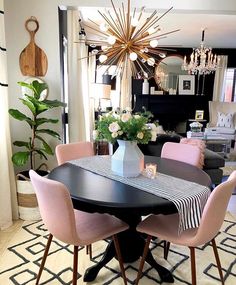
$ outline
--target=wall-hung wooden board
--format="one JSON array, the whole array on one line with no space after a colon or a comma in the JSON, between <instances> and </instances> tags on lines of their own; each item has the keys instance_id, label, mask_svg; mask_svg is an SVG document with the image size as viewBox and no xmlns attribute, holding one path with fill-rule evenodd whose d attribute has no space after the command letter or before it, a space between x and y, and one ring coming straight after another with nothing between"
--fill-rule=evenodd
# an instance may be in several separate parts
<instances>
[{"instance_id":1,"label":"wall-hung wooden board","mask_svg":"<svg viewBox=\"0 0 236 285\"><path fill-rule=\"evenodd\" d=\"M30 41L29 43L20 54L19 62L21 71L23 75L28 76L43 76L45 75L47 71L48 65L47 57L45 53L41 48L36 45L35 40L35 35L39 28L39 24L36 18L34 17L30 17L25 23L25 27L28 32L29 32L30 36ZM34 23L36 27L34 28L36 29L30 29L30 24L31 24Z\"/></svg>"}]
</instances>

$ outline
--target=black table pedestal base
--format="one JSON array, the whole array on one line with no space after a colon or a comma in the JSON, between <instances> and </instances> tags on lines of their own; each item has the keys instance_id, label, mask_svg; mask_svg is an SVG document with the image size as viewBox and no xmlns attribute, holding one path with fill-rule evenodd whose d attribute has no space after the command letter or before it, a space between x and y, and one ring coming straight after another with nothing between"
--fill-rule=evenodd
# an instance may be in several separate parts
<instances>
[{"instance_id":1,"label":"black table pedestal base","mask_svg":"<svg viewBox=\"0 0 236 285\"><path fill-rule=\"evenodd\" d=\"M119 234L118 235L119 242L123 261L125 263L131 263L137 260L142 256L145 244L145 240L141 234L137 233L135 229L130 228L130 229L126 231ZM90 282L96 279L96 277L102 267L104 267L113 257L117 257L116 256L115 248L112 240L107 247L102 259L95 265L87 269L84 276L84 282ZM153 257L151 251L149 251L146 258L146 262L152 266L159 274L161 281L164 282L173 283L174 280L170 271L158 264Z\"/></svg>"}]
</instances>

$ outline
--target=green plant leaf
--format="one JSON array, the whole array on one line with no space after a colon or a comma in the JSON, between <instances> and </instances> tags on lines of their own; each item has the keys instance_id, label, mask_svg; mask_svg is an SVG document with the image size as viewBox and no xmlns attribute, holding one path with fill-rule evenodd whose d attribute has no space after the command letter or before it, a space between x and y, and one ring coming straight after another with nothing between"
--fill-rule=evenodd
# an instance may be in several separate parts
<instances>
[{"instance_id":1,"label":"green plant leaf","mask_svg":"<svg viewBox=\"0 0 236 285\"><path fill-rule=\"evenodd\" d=\"M42 137L38 136L35 137L40 140L41 141L42 141L44 149L41 149L47 153L47 154L52 155L54 154L52 150L52 149Z\"/></svg>"},{"instance_id":2,"label":"green plant leaf","mask_svg":"<svg viewBox=\"0 0 236 285\"><path fill-rule=\"evenodd\" d=\"M46 83L42 83L36 80L35 79L32 83L20 82L18 82L19 85L27 88L33 91L33 97L38 100L39 98L40 100L40 96L43 91L48 88L48 85Z\"/></svg>"},{"instance_id":3,"label":"green plant leaf","mask_svg":"<svg viewBox=\"0 0 236 285\"><path fill-rule=\"evenodd\" d=\"M39 133L44 133L50 135L59 139L60 140L61 139L59 133L56 132L48 129L38 129L40 130L36 130L37 135Z\"/></svg>"},{"instance_id":4,"label":"green plant leaf","mask_svg":"<svg viewBox=\"0 0 236 285\"><path fill-rule=\"evenodd\" d=\"M30 156L30 152L28 151L26 152L16 152L12 157L12 162L17 166L21 166L25 165L28 160Z\"/></svg>"},{"instance_id":5,"label":"green plant leaf","mask_svg":"<svg viewBox=\"0 0 236 285\"><path fill-rule=\"evenodd\" d=\"M36 114L36 110L35 106L31 101L27 99L28 100L24 99L20 98L20 99L23 103L23 104L29 108L34 115ZM26 95L25 95L26 98L30 97Z\"/></svg>"},{"instance_id":6,"label":"green plant leaf","mask_svg":"<svg viewBox=\"0 0 236 285\"><path fill-rule=\"evenodd\" d=\"M42 159L43 156L45 160L48 160L46 156L42 151L41 149L36 149L33 151L39 154L41 159Z\"/></svg>"},{"instance_id":7,"label":"green plant leaf","mask_svg":"<svg viewBox=\"0 0 236 285\"><path fill-rule=\"evenodd\" d=\"M16 119L22 121L26 121L30 126L34 125L34 121L32 120L30 120L32 119L28 117L18 110L14 109L9 109L9 111L8 111L11 116Z\"/></svg>"},{"instance_id":8,"label":"green plant leaf","mask_svg":"<svg viewBox=\"0 0 236 285\"><path fill-rule=\"evenodd\" d=\"M56 119L52 119L42 118L37 118L36 121L36 126L43 125L41 124L48 123L53 123L54 124L58 122L60 120Z\"/></svg>"},{"instance_id":9,"label":"green plant leaf","mask_svg":"<svg viewBox=\"0 0 236 285\"><path fill-rule=\"evenodd\" d=\"M25 95L30 102L32 102L32 103L35 107L36 110L35 113L37 115L41 113L50 109L51 108L42 102L44 101L40 101L35 98L31 96Z\"/></svg>"},{"instance_id":10,"label":"green plant leaf","mask_svg":"<svg viewBox=\"0 0 236 285\"><path fill-rule=\"evenodd\" d=\"M48 108L62 107L66 107L67 104L63 102L56 100L44 100L43 103L47 105L48 106L50 107Z\"/></svg>"},{"instance_id":11,"label":"green plant leaf","mask_svg":"<svg viewBox=\"0 0 236 285\"><path fill-rule=\"evenodd\" d=\"M20 147L27 147L25 148L30 149L30 147L29 142L23 141L15 141L14 140L13 145Z\"/></svg>"}]
</instances>

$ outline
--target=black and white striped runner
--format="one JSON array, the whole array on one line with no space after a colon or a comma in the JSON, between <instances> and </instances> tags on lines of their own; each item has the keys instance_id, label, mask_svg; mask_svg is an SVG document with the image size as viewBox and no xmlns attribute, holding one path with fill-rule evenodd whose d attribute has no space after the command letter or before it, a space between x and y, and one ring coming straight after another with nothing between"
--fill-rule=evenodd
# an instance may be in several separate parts
<instances>
[{"instance_id":1,"label":"black and white striped runner","mask_svg":"<svg viewBox=\"0 0 236 285\"><path fill-rule=\"evenodd\" d=\"M159 173L155 179L150 179L142 175L134 178L127 178L118 176L112 173L111 168L111 156L93 156L70 161L71 163L90 171L126 184L169 200L175 204L178 210L180 218L179 232L191 228L199 227L200 220L203 210L203 209L210 194L210 190L208 187L181 179Z\"/></svg>"}]
</instances>

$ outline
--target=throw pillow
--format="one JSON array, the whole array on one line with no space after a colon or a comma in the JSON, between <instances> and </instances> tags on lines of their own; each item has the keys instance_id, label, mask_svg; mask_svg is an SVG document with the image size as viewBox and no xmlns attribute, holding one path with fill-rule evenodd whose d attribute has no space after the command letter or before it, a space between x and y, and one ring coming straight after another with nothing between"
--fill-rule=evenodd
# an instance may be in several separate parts
<instances>
[{"instance_id":1,"label":"throw pillow","mask_svg":"<svg viewBox=\"0 0 236 285\"><path fill-rule=\"evenodd\" d=\"M183 138L180 141L180 143L188 144L196 146L200 149L201 153L200 160L198 164L198 166L201 170L203 168L204 164L204 155L206 146L205 141L203 141L199 139Z\"/></svg>"},{"instance_id":2,"label":"throw pillow","mask_svg":"<svg viewBox=\"0 0 236 285\"><path fill-rule=\"evenodd\" d=\"M215 126L220 127L234 128L233 115L235 115L231 113L225 114L221 112L218 112L217 125Z\"/></svg>"}]
</instances>

